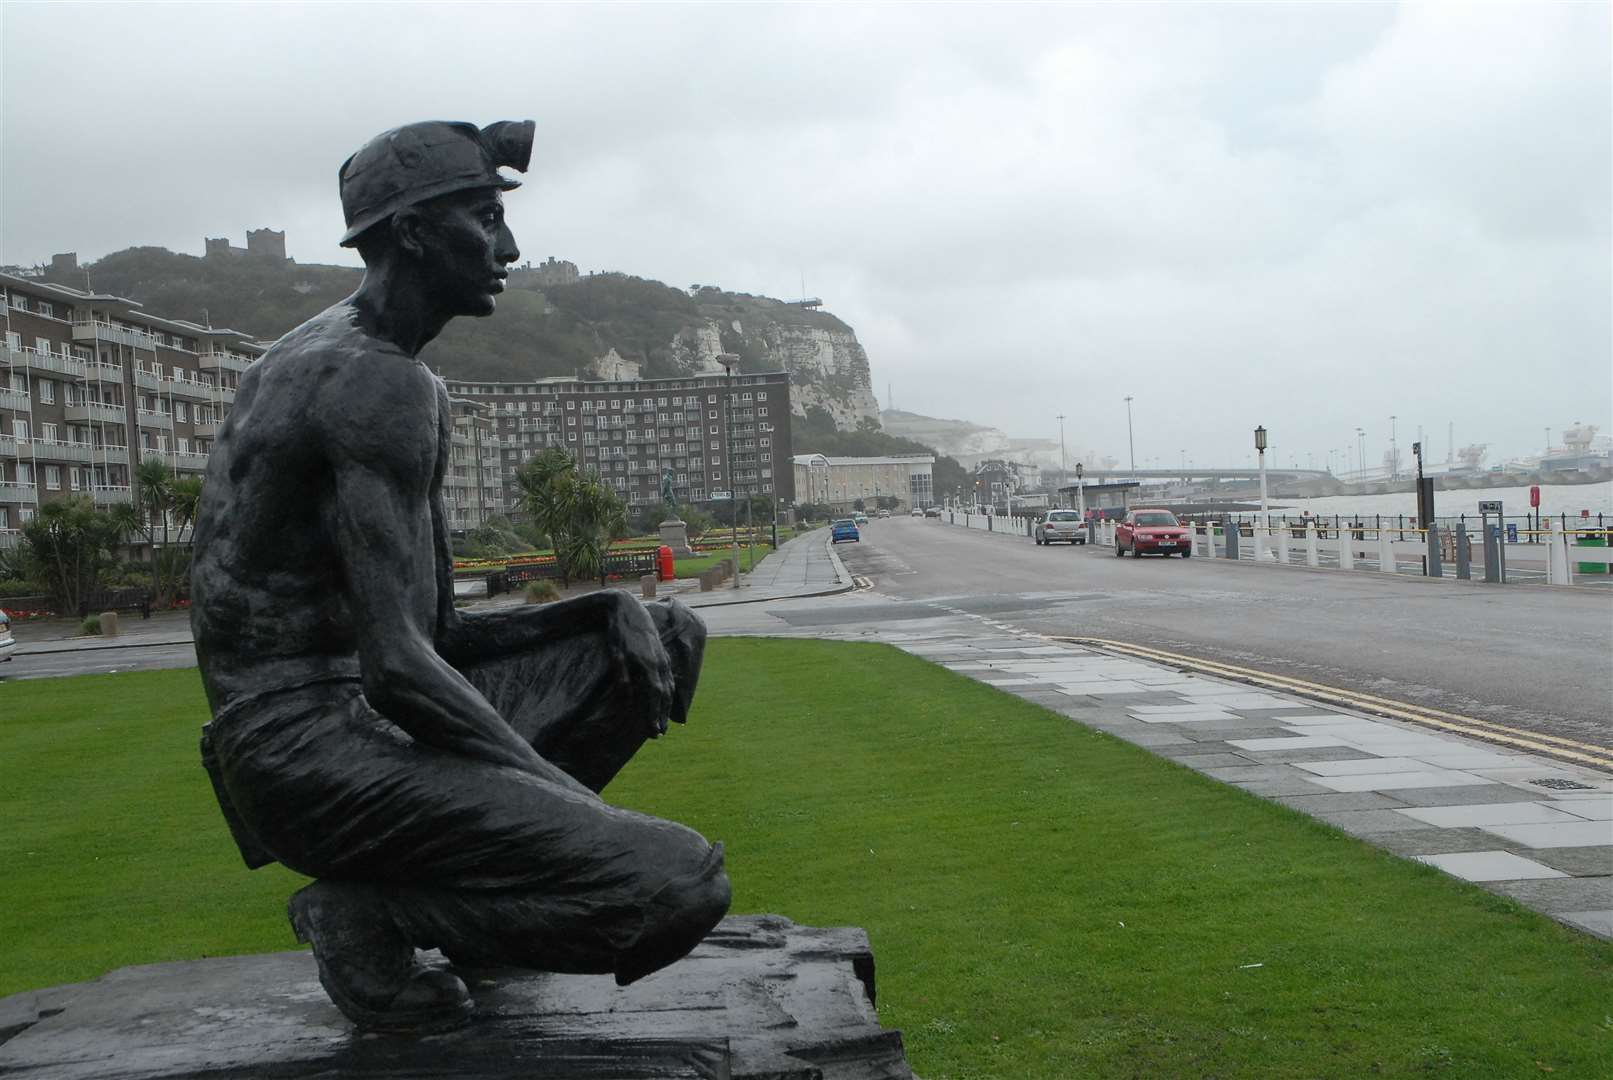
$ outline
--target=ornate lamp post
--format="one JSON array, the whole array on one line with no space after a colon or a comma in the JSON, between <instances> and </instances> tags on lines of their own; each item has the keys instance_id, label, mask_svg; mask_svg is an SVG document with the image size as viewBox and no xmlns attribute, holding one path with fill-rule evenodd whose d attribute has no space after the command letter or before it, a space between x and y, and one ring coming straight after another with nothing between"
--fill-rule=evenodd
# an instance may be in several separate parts
<instances>
[{"instance_id":1,"label":"ornate lamp post","mask_svg":"<svg viewBox=\"0 0 1613 1080\"><path fill-rule=\"evenodd\" d=\"M1256 447L1259 457L1260 507L1263 527L1269 527L1269 520L1266 473L1265 454L1267 447L1267 432L1263 426L1257 426L1254 433Z\"/></svg>"}]
</instances>

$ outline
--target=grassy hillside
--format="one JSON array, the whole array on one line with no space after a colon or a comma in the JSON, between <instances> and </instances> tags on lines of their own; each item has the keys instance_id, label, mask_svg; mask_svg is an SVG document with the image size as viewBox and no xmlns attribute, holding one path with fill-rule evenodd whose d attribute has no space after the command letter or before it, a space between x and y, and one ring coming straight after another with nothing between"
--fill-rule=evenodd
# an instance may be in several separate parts
<instances>
[{"instance_id":1,"label":"grassy hillside","mask_svg":"<svg viewBox=\"0 0 1613 1080\"><path fill-rule=\"evenodd\" d=\"M781 362L767 352L770 328L806 324L850 333L836 317L767 298L703 287L694 295L655 281L617 273L590 275L573 284L539 290L517 273L492 318L455 320L421 357L449 378L507 380L573 375L613 348L622 358L641 362L648 377L683 374L694 329L711 321L720 329L722 350L739 356L741 370L776 370ZM285 262L248 257L196 257L153 247L135 247L109 255L85 268L95 289L139 300L152 313L238 329L270 341L352 292L363 277L361 268ZM60 284L83 288L83 271L61 276Z\"/></svg>"}]
</instances>

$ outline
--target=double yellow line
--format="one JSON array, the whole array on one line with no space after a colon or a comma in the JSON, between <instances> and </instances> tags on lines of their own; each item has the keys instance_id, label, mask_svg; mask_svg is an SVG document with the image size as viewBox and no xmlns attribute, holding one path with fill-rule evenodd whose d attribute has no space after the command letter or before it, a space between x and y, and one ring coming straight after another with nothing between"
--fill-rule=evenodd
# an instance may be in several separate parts
<instances>
[{"instance_id":1,"label":"double yellow line","mask_svg":"<svg viewBox=\"0 0 1613 1080\"><path fill-rule=\"evenodd\" d=\"M1466 735L1602 769L1613 771L1613 749L1558 736L1513 728L1488 721L1421 706L1417 706L1280 675L1108 639L1047 635L1048 640L1080 644L1251 684L1278 691Z\"/></svg>"}]
</instances>

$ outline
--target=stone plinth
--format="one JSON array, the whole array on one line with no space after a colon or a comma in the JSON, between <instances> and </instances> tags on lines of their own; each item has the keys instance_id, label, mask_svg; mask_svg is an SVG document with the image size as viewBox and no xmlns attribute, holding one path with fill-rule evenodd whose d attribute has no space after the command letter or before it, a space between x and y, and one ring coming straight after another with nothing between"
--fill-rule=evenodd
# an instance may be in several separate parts
<instances>
[{"instance_id":1,"label":"stone plinth","mask_svg":"<svg viewBox=\"0 0 1613 1080\"><path fill-rule=\"evenodd\" d=\"M661 544L671 548L674 558L688 557L694 554L689 545L686 522L675 518L661 522L659 526L660 540Z\"/></svg>"},{"instance_id":2,"label":"stone plinth","mask_svg":"<svg viewBox=\"0 0 1613 1080\"><path fill-rule=\"evenodd\" d=\"M803 928L777 916L728 917L689 957L624 989L610 978L511 971L459 971L476 999L476 1017L463 1029L424 1038L357 1033L321 990L311 953L292 952L123 968L97 980L0 998L0 1075L12 1080L120 1080L327 1077L477 1078L498 1080L912 1080L899 1032L880 1028L874 1008L874 964L866 937L858 928Z\"/></svg>"}]
</instances>

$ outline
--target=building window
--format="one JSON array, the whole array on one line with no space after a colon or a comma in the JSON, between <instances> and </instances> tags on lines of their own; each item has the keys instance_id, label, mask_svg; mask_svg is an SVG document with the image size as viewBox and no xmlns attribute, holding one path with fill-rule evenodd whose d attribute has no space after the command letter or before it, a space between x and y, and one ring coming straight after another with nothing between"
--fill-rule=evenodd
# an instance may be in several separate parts
<instances>
[{"instance_id":1,"label":"building window","mask_svg":"<svg viewBox=\"0 0 1613 1080\"><path fill-rule=\"evenodd\" d=\"M38 305L38 313L43 316L50 317L54 316L53 304L41 300Z\"/></svg>"},{"instance_id":2,"label":"building window","mask_svg":"<svg viewBox=\"0 0 1613 1080\"><path fill-rule=\"evenodd\" d=\"M47 490L60 490L61 486L61 476L60 467L55 465L46 465L44 469L45 486Z\"/></svg>"},{"instance_id":3,"label":"building window","mask_svg":"<svg viewBox=\"0 0 1613 1080\"><path fill-rule=\"evenodd\" d=\"M41 437L44 442L52 444L58 442L58 425L49 421L41 424Z\"/></svg>"},{"instance_id":4,"label":"building window","mask_svg":"<svg viewBox=\"0 0 1613 1080\"><path fill-rule=\"evenodd\" d=\"M764 417L768 415L768 410L765 406L757 409L758 417Z\"/></svg>"},{"instance_id":5,"label":"building window","mask_svg":"<svg viewBox=\"0 0 1613 1080\"><path fill-rule=\"evenodd\" d=\"M28 309L26 298L23 296L13 292L10 297L10 303L12 308L17 310L26 312Z\"/></svg>"},{"instance_id":6,"label":"building window","mask_svg":"<svg viewBox=\"0 0 1613 1080\"><path fill-rule=\"evenodd\" d=\"M46 379L39 379L38 386L39 400L43 403L54 403L55 397L54 390L55 384L52 380Z\"/></svg>"},{"instance_id":7,"label":"building window","mask_svg":"<svg viewBox=\"0 0 1613 1080\"><path fill-rule=\"evenodd\" d=\"M711 465L720 465L722 459L717 455L713 455L711 458Z\"/></svg>"},{"instance_id":8,"label":"building window","mask_svg":"<svg viewBox=\"0 0 1613 1080\"><path fill-rule=\"evenodd\" d=\"M175 402L176 418L182 422L187 421L188 417L188 408L186 403L182 401Z\"/></svg>"},{"instance_id":9,"label":"building window","mask_svg":"<svg viewBox=\"0 0 1613 1080\"><path fill-rule=\"evenodd\" d=\"M756 401L763 401L767 400L767 393L764 391L758 391L756 394Z\"/></svg>"}]
</instances>

